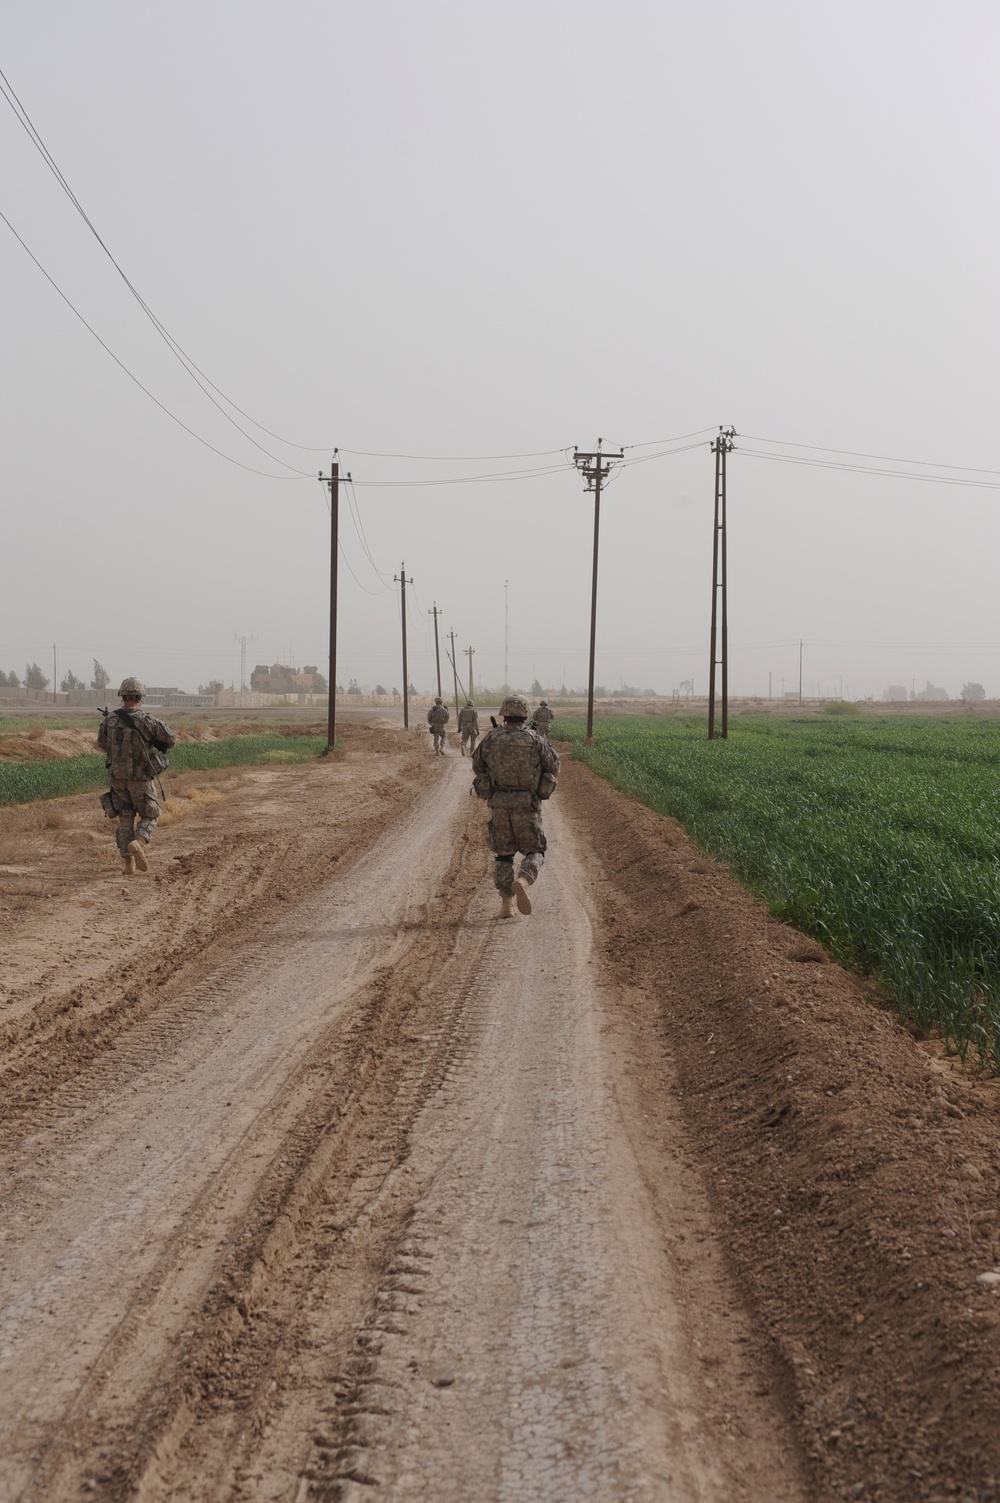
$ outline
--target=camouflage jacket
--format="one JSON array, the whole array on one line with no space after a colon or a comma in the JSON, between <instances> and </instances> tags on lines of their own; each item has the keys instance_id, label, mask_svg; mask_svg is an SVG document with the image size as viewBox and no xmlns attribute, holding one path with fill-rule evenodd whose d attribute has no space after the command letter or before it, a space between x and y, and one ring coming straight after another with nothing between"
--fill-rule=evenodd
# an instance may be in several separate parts
<instances>
[{"instance_id":1,"label":"camouflage jacket","mask_svg":"<svg viewBox=\"0 0 1000 1503\"><path fill-rule=\"evenodd\" d=\"M502 724L489 732L478 744L473 754L472 766L475 777L474 790L479 797L489 798L498 792L525 792L545 798L554 790L559 767L558 755L543 737L526 726L510 726Z\"/></svg>"},{"instance_id":2,"label":"camouflage jacket","mask_svg":"<svg viewBox=\"0 0 1000 1503\"><path fill-rule=\"evenodd\" d=\"M547 735L550 724L555 717L554 712L547 706L540 706L534 713L533 720L543 735Z\"/></svg>"},{"instance_id":3,"label":"camouflage jacket","mask_svg":"<svg viewBox=\"0 0 1000 1503\"><path fill-rule=\"evenodd\" d=\"M479 730L478 715L475 708L467 706L460 709L458 713L458 728L462 733L473 732L478 735Z\"/></svg>"},{"instance_id":4,"label":"camouflage jacket","mask_svg":"<svg viewBox=\"0 0 1000 1503\"><path fill-rule=\"evenodd\" d=\"M442 728L448 721L450 717L450 712L447 706L443 705L432 705L427 714L427 720L432 728Z\"/></svg>"},{"instance_id":5,"label":"camouflage jacket","mask_svg":"<svg viewBox=\"0 0 1000 1503\"><path fill-rule=\"evenodd\" d=\"M151 745L164 752L175 744L176 737L162 721L144 711L130 711L122 707L112 712L102 720L98 733L97 745L105 754L106 769L110 779L115 782L150 781L156 772L148 758L146 748Z\"/></svg>"}]
</instances>

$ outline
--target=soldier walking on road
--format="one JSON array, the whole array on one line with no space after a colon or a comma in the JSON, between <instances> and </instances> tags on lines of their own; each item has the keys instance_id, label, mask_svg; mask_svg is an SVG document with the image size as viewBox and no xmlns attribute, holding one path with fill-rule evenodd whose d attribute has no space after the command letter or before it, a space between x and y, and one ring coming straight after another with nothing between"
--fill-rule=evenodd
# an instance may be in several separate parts
<instances>
[{"instance_id":1,"label":"soldier walking on road","mask_svg":"<svg viewBox=\"0 0 1000 1503\"><path fill-rule=\"evenodd\" d=\"M427 717L433 740L433 746L435 753L444 755L445 735L445 727L450 717L450 711L443 703L441 697L436 697L434 703L428 712Z\"/></svg>"},{"instance_id":2,"label":"soldier walking on road","mask_svg":"<svg viewBox=\"0 0 1000 1503\"><path fill-rule=\"evenodd\" d=\"M533 716L533 721L539 733L548 740L549 737L549 728L552 721L555 717L546 700L542 699Z\"/></svg>"},{"instance_id":3,"label":"soldier walking on road","mask_svg":"<svg viewBox=\"0 0 1000 1503\"><path fill-rule=\"evenodd\" d=\"M466 743L469 743L469 756L474 752L479 733L478 715L472 701L468 700L465 705L458 713L458 727L461 737L461 755L466 756Z\"/></svg>"},{"instance_id":4,"label":"soldier walking on road","mask_svg":"<svg viewBox=\"0 0 1000 1503\"><path fill-rule=\"evenodd\" d=\"M488 830L489 844L495 855L494 883L501 896L501 918L514 918L514 901L522 914L531 914L532 906L528 890L537 879L547 845L541 822L541 801L550 797L556 786L560 760L545 738L527 726L528 711L526 702L519 696L508 696L499 709L504 723L489 731L473 753L474 793L488 802L491 814ZM516 881L514 875L514 858L520 851L522 858Z\"/></svg>"},{"instance_id":5,"label":"soldier walking on road","mask_svg":"<svg viewBox=\"0 0 1000 1503\"><path fill-rule=\"evenodd\" d=\"M167 766L163 753L175 744L176 737L162 721L140 709L145 690L136 677L126 677L119 688L122 707L104 716L98 732L97 746L105 753L109 791L101 801L109 817L117 817L116 843L122 857L124 874L130 876L149 870L144 849L150 841L161 811L155 796L154 778Z\"/></svg>"}]
</instances>

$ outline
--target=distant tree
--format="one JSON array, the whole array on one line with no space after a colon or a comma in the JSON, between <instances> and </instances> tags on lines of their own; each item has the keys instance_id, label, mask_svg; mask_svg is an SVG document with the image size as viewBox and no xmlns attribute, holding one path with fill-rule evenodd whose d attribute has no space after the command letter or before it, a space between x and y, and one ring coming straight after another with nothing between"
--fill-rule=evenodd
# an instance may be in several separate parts
<instances>
[{"instance_id":1,"label":"distant tree","mask_svg":"<svg viewBox=\"0 0 1000 1503\"><path fill-rule=\"evenodd\" d=\"M93 678L90 687L100 694L105 690L111 681L110 675L100 662L94 658L93 663Z\"/></svg>"},{"instance_id":2,"label":"distant tree","mask_svg":"<svg viewBox=\"0 0 1000 1503\"><path fill-rule=\"evenodd\" d=\"M916 692L914 698L918 700L935 701L947 700L950 696L945 688L933 685L930 680L927 680L925 689Z\"/></svg>"},{"instance_id":3,"label":"distant tree","mask_svg":"<svg viewBox=\"0 0 1000 1503\"><path fill-rule=\"evenodd\" d=\"M5 688L9 686L7 674L5 670L0 670L0 688Z\"/></svg>"},{"instance_id":4,"label":"distant tree","mask_svg":"<svg viewBox=\"0 0 1000 1503\"><path fill-rule=\"evenodd\" d=\"M336 693L342 696L345 692L344 688L342 684L337 684L336 689Z\"/></svg>"},{"instance_id":5,"label":"distant tree","mask_svg":"<svg viewBox=\"0 0 1000 1503\"><path fill-rule=\"evenodd\" d=\"M977 682L967 682L962 688L960 697L964 701L973 701L982 700L986 698L984 686Z\"/></svg>"},{"instance_id":6,"label":"distant tree","mask_svg":"<svg viewBox=\"0 0 1000 1503\"><path fill-rule=\"evenodd\" d=\"M349 681L347 692L352 695L362 693L356 679L352 677Z\"/></svg>"},{"instance_id":7,"label":"distant tree","mask_svg":"<svg viewBox=\"0 0 1000 1503\"><path fill-rule=\"evenodd\" d=\"M12 669L7 676L6 682L8 687L13 688L18 688L20 685L20 680L15 671Z\"/></svg>"},{"instance_id":8,"label":"distant tree","mask_svg":"<svg viewBox=\"0 0 1000 1503\"><path fill-rule=\"evenodd\" d=\"M328 682L325 676L317 670L314 674L313 683L314 692L321 693L328 692Z\"/></svg>"},{"instance_id":9,"label":"distant tree","mask_svg":"<svg viewBox=\"0 0 1000 1503\"><path fill-rule=\"evenodd\" d=\"M409 694L412 696L418 696L418 691L415 686L411 681L409 688Z\"/></svg>"},{"instance_id":10,"label":"distant tree","mask_svg":"<svg viewBox=\"0 0 1000 1503\"><path fill-rule=\"evenodd\" d=\"M902 701L906 701L910 696L904 685L893 684L886 687L882 693L882 699L887 702Z\"/></svg>"},{"instance_id":11,"label":"distant tree","mask_svg":"<svg viewBox=\"0 0 1000 1503\"><path fill-rule=\"evenodd\" d=\"M380 683L376 685L374 692L377 696L386 696L388 692Z\"/></svg>"},{"instance_id":12,"label":"distant tree","mask_svg":"<svg viewBox=\"0 0 1000 1503\"><path fill-rule=\"evenodd\" d=\"M211 679L207 685L199 685L198 690L198 695L216 695L225 688L224 682L217 679Z\"/></svg>"},{"instance_id":13,"label":"distant tree","mask_svg":"<svg viewBox=\"0 0 1000 1503\"><path fill-rule=\"evenodd\" d=\"M81 691L86 689L86 684L74 674L72 670L68 670L60 684L60 690L64 692L72 692Z\"/></svg>"},{"instance_id":14,"label":"distant tree","mask_svg":"<svg viewBox=\"0 0 1000 1503\"><path fill-rule=\"evenodd\" d=\"M43 690L47 688L50 681L38 664L34 662L26 665L25 680L25 687L31 690Z\"/></svg>"},{"instance_id":15,"label":"distant tree","mask_svg":"<svg viewBox=\"0 0 1000 1503\"><path fill-rule=\"evenodd\" d=\"M541 696L543 693L543 687L539 680L535 678L531 686L531 694L535 696Z\"/></svg>"},{"instance_id":16,"label":"distant tree","mask_svg":"<svg viewBox=\"0 0 1000 1503\"><path fill-rule=\"evenodd\" d=\"M568 697L568 692L566 684L562 683L559 690L559 696L563 698Z\"/></svg>"}]
</instances>

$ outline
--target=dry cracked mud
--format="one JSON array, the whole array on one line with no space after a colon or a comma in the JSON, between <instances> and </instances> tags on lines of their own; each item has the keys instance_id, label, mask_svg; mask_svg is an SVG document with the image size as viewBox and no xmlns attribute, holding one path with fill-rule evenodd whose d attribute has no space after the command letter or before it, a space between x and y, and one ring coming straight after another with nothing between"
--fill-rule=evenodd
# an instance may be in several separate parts
<instances>
[{"instance_id":1,"label":"dry cracked mud","mask_svg":"<svg viewBox=\"0 0 1000 1503\"><path fill-rule=\"evenodd\" d=\"M999 1498L996 1287L976 1279L997 1265L1000 1105L995 1084L965 1077L940 1051L914 1040L815 947L776 921L674 827L569 762L546 814L551 846L530 917L500 922L467 761L432 758L418 736L349 726L345 754L326 764L248 769L171 780L172 819L156 834L149 877L125 881L110 861L93 796L0 812L2 1240L0 1244L0 1500L366 1500L375 1503L607 1499L772 1503Z\"/></svg>"}]
</instances>

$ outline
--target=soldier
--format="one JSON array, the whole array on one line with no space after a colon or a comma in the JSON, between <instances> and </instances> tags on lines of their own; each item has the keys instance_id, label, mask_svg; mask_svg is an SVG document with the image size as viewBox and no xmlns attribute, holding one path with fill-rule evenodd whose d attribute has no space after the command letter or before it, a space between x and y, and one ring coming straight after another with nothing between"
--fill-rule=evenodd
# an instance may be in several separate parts
<instances>
[{"instance_id":1,"label":"soldier","mask_svg":"<svg viewBox=\"0 0 1000 1503\"><path fill-rule=\"evenodd\" d=\"M469 743L469 756L474 752L479 732L478 716L472 701L468 700L465 705L458 713L458 727L461 737L461 755L466 756L466 743Z\"/></svg>"},{"instance_id":2,"label":"soldier","mask_svg":"<svg viewBox=\"0 0 1000 1503\"><path fill-rule=\"evenodd\" d=\"M444 755L445 735L445 727L450 717L450 711L443 703L441 697L436 697L434 703L428 712L427 716L433 740L433 746L435 753Z\"/></svg>"},{"instance_id":3,"label":"soldier","mask_svg":"<svg viewBox=\"0 0 1000 1503\"><path fill-rule=\"evenodd\" d=\"M500 707L503 724L489 731L473 753L474 794L488 801L491 817L488 828L489 843L495 855L494 883L501 896L501 918L514 918L514 900L521 914L531 914L532 906L528 890L537 878L547 844L541 821L540 801L550 797L556 786L560 759L545 739L527 725L528 708L520 696L508 696ZM516 881L513 864L516 853L523 854Z\"/></svg>"},{"instance_id":4,"label":"soldier","mask_svg":"<svg viewBox=\"0 0 1000 1503\"><path fill-rule=\"evenodd\" d=\"M542 699L533 717L534 724L541 735L548 739L551 722L555 717L546 700Z\"/></svg>"},{"instance_id":5,"label":"soldier","mask_svg":"<svg viewBox=\"0 0 1000 1503\"><path fill-rule=\"evenodd\" d=\"M154 779L166 766L166 760L161 754L175 744L176 737L162 721L141 710L144 687L136 677L126 677L120 687L121 708L105 715L98 732L98 747L105 752L109 792L101 800L109 817L117 816L116 843L122 857L124 874L130 877L138 870L145 873L148 869L145 851L161 811L155 797Z\"/></svg>"}]
</instances>

